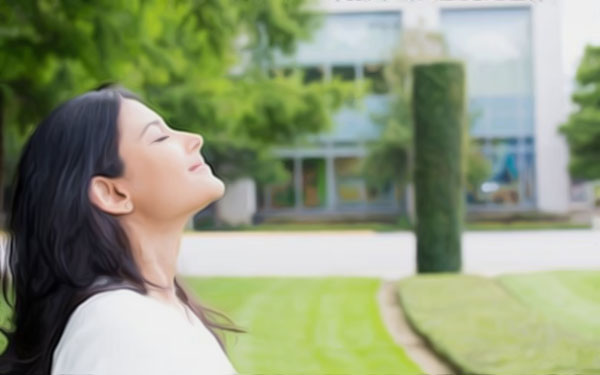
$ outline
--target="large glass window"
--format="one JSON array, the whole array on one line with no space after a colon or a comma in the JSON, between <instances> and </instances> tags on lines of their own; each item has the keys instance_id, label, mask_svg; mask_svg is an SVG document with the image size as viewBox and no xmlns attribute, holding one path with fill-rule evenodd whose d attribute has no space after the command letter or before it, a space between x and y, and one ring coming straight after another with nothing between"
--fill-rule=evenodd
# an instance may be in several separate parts
<instances>
[{"instance_id":1,"label":"large glass window","mask_svg":"<svg viewBox=\"0 0 600 375\"><path fill-rule=\"evenodd\" d=\"M342 13L325 14L322 26L315 31L310 41L300 42L293 58L285 57L280 54L276 54L276 59L279 63L292 60L301 65L312 65L327 62L333 64L386 61L390 58L399 36L401 28L401 12L386 12Z\"/></svg>"},{"instance_id":2,"label":"large glass window","mask_svg":"<svg viewBox=\"0 0 600 375\"><path fill-rule=\"evenodd\" d=\"M323 80L324 76L324 71L322 66L308 66L303 68L303 82L307 84L312 82L319 81Z\"/></svg>"},{"instance_id":3,"label":"large glass window","mask_svg":"<svg viewBox=\"0 0 600 375\"><path fill-rule=\"evenodd\" d=\"M365 183L360 173L360 159L356 157L344 157L334 159L335 181L337 201L340 206L359 204L365 202L367 196L366 191Z\"/></svg>"},{"instance_id":4,"label":"large glass window","mask_svg":"<svg viewBox=\"0 0 600 375\"><path fill-rule=\"evenodd\" d=\"M383 64L365 64L363 67L363 78L369 82L370 82L372 92L376 94L385 94L389 92L389 90L384 74L384 68Z\"/></svg>"},{"instance_id":5,"label":"large glass window","mask_svg":"<svg viewBox=\"0 0 600 375\"><path fill-rule=\"evenodd\" d=\"M474 117L471 129L471 135L485 137L509 137L533 135L533 98L530 12L528 8L510 8L506 9L461 9L443 10L442 15L443 32L451 54L466 62L469 107Z\"/></svg>"},{"instance_id":6,"label":"large glass window","mask_svg":"<svg viewBox=\"0 0 600 375\"><path fill-rule=\"evenodd\" d=\"M384 205L388 205L392 203L394 199L394 186L391 181L386 184L382 186L377 188L373 187L367 187L367 201L372 204Z\"/></svg>"},{"instance_id":7,"label":"large glass window","mask_svg":"<svg viewBox=\"0 0 600 375\"><path fill-rule=\"evenodd\" d=\"M481 152L491 163L491 173L482 184L467 192L467 202L478 204L518 205L524 202L532 202L535 194L534 152L531 138L524 139L512 138L500 139L489 140L484 143L480 141Z\"/></svg>"},{"instance_id":8,"label":"large glass window","mask_svg":"<svg viewBox=\"0 0 600 375\"><path fill-rule=\"evenodd\" d=\"M302 160L302 176L303 198L303 203L304 207L323 207L326 202L326 175L325 166L326 168L325 160L321 158L311 158Z\"/></svg>"},{"instance_id":9,"label":"large glass window","mask_svg":"<svg viewBox=\"0 0 600 375\"><path fill-rule=\"evenodd\" d=\"M356 77L354 65L334 65L331 70L332 72L332 76L344 80L349 81L353 81Z\"/></svg>"},{"instance_id":10,"label":"large glass window","mask_svg":"<svg viewBox=\"0 0 600 375\"><path fill-rule=\"evenodd\" d=\"M466 63L469 111L471 120L470 132L481 144L482 152L492 164L492 173L484 183L467 194L469 203L518 206L533 204L535 197L535 158L533 142L534 126L533 110L534 106L532 68L531 15L528 7L517 8L473 9L450 9L442 11L442 28L450 53Z\"/></svg>"},{"instance_id":11,"label":"large glass window","mask_svg":"<svg viewBox=\"0 0 600 375\"><path fill-rule=\"evenodd\" d=\"M293 179L293 159L285 159L283 162L285 168L288 173L288 180L280 184L268 186L266 191L268 196L266 199L268 203L264 202L271 207L267 208L292 208L295 204L295 199Z\"/></svg>"}]
</instances>

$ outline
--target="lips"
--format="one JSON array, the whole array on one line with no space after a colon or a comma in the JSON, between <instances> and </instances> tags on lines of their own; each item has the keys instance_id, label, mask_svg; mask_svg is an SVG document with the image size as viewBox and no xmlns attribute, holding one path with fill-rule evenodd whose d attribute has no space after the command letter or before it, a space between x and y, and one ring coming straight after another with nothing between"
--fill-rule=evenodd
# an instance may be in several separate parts
<instances>
[{"instance_id":1,"label":"lips","mask_svg":"<svg viewBox=\"0 0 600 375\"><path fill-rule=\"evenodd\" d=\"M202 162L198 162L194 164L189 168L188 169L189 171L193 171L205 164Z\"/></svg>"}]
</instances>

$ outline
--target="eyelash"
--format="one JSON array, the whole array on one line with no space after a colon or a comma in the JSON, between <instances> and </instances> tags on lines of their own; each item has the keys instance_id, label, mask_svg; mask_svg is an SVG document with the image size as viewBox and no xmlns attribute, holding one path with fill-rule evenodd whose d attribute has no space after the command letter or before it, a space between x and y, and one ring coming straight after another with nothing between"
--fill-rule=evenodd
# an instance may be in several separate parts
<instances>
[{"instance_id":1,"label":"eyelash","mask_svg":"<svg viewBox=\"0 0 600 375\"><path fill-rule=\"evenodd\" d=\"M164 136L156 140L154 141L156 142L160 142L170 137L168 136Z\"/></svg>"}]
</instances>

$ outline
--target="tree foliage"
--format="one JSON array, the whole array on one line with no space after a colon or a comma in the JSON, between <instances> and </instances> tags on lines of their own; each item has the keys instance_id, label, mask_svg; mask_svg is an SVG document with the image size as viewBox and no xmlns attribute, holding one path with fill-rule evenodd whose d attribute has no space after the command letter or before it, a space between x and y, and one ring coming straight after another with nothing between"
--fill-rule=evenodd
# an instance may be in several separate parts
<instances>
[{"instance_id":1,"label":"tree foliage","mask_svg":"<svg viewBox=\"0 0 600 375\"><path fill-rule=\"evenodd\" d=\"M419 28L403 30L400 43L393 56L392 60L385 66L384 75L386 84L390 89L389 105L384 113L372 116L381 129L381 135L378 140L369 145L369 152L362 165L363 172L369 185L375 187L381 186L392 180L397 187L402 187L412 180L412 172L414 168L412 94L411 90L413 81L412 68L415 64L424 64L447 59L449 56L442 35ZM491 172L491 164L484 156L475 140L471 139L468 132L464 132L464 158L465 178L466 186L474 191L488 178Z\"/></svg>"},{"instance_id":2,"label":"tree foliage","mask_svg":"<svg viewBox=\"0 0 600 375\"><path fill-rule=\"evenodd\" d=\"M10 143L8 161L14 163L19 146L35 125L58 103L107 82L119 83L137 93L174 128L202 133L206 141L203 152L219 176L229 181L245 174L266 181L281 179L283 169L269 151L273 144L291 142L302 134L321 131L330 127L330 112L339 106L351 91L348 85L338 81L303 85L298 75L271 78L266 71L274 50L292 53L298 41L309 37L311 32L319 23L319 16L309 10L307 0L190 0L100 0L92 2L69 0L8 0L0 3L0 120L0 134L7 134L4 144ZM10 176L12 167L10 163L4 174Z\"/></svg>"},{"instance_id":3,"label":"tree foliage","mask_svg":"<svg viewBox=\"0 0 600 375\"><path fill-rule=\"evenodd\" d=\"M566 137L570 150L569 170L572 177L585 180L595 180L600 178L600 46L587 46L576 76L578 87L572 95L572 100L577 106L566 123L561 126L560 130Z\"/></svg>"},{"instance_id":4,"label":"tree foliage","mask_svg":"<svg viewBox=\"0 0 600 375\"><path fill-rule=\"evenodd\" d=\"M371 144L368 155L363 164L363 170L369 184L376 187L391 180L401 186L411 179L412 139L412 121L411 102L412 66L419 62L423 62L444 56L444 52L441 37L437 34L418 29L407 29L402 32L401 41L390 62L385 66L384 77L390 92L389 105L384 113L372 116L381 129L381 136L379 140Z\"/></svg>"}]
</instances>

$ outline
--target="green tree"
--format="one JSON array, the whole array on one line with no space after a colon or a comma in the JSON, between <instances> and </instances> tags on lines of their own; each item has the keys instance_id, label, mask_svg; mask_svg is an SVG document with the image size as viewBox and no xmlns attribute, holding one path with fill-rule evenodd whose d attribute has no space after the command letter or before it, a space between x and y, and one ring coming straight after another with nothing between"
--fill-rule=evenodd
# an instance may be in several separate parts
<instances>
[{"instance_id":1,"label":"green tree","mask_svg":"<svg viewBox=\"0 0 600 375\"><path fill-rule=\"evenodd\" d=\"M420 28L403 30L400 43L391 60L385 67L384 72L385 85L389 88L390 99L388 108L384 113L372 116L381 129L381 137L370 144L367 156L363 161L362 170L367 182L370 187L378 188L392 181L401 193L412 178L414 164L412 98L412 67L416 64L422 64L448 58L448 53L441 34L424 30ZM491 164L482 153L476 141L472 140L468 132L464 132L465 157L464 162L466 186L476 194L480 186L489 176L491 172Z\"/></svg>"},{"instance_id":2,"label":"green tree","mask_svg":"<svg viewBox=\"0 0 600 375\"><path fill-rule=\"evenodd\" d=\"M341 104L350 92L346 84L336 82L304 85L297 75L269 78L265 69L275 50L291 53L299 39L308 38L320 18L310 11L305 0L278 1L222 0L191 1L133 0L101 0L90 2L67 0L8 0L0 3L0 139L6 134L11 138L1 141L0 145L21 143L42 117L61 101L109 81L120 83L138 93L175 128L199 132L206 138L205 152L208 161L215 166L216 173L227 180L244 174L267 180L281 178L282 167L269 153L272 142L290 142L300 135L325 129L330 125L329 112ZM0 148L0 167L4 164L4 150ZM7 160L16 160L12 154Z\"/></svg>"},{"instance_id":3,"label":"green tree","mask_svg":"<svg viewBox=\"0 0 600 375\"><path fill-rule=\"evenodd\" d=\"M412 178L413 140L413 126L411 104L412 66L417 63L430 61L445 56L445 51L442 38L438 33L428 32L420 28L402 30L401 40L390 62L385 65L383 78L389 95L389 104L386 111L380 114L373 114L373 119L381 130L380 138L369 144L367 157L363 159L362 170L368 186L377 189L391 182L401 193ZM374 86L375 82L370 82L370 89Z\"/></svg>"},{"instance_id":4,"label":"green tree","mask_svg":"<svg viewBox=\"0 0 600 375\"><path fill-rule=\"evenodd\" d=\"M600 178L600 46L587 46L576 76L578 87L572 95L573 102L577 105L577 109L570 115L568 121L560 127L560 132L564 133L570 149L569 171L572 177L585 180L594 180Z\"/></svg>"}]
</instances>

